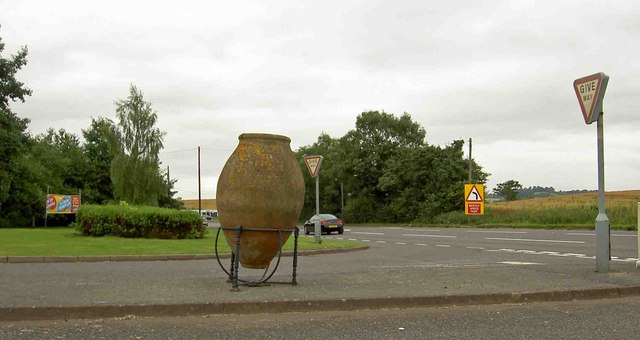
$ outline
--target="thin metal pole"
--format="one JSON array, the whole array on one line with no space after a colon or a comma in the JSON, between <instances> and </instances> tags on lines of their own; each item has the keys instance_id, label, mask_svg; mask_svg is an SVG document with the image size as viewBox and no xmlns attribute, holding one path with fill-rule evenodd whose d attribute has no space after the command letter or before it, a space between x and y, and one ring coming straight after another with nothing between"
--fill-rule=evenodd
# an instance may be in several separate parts
<instances>
[{"instance_id":1,"label":"thin metal pole","mask_svg":"<svg viewBox=\"0 0 640 340\"><path fill-rule=\"evenodd\" d=\"M638 259L636 262L636 269L640 269L640 202L638 202L637 205L637 226L636 226L638 234L637 238L638 246Z\"/></svg>"},{"instance_id":2,"label":"thin metal pole","mask_svg":"<svg viewBox=\"0 0 640 340\"><path fill-rule=\"evenodd\" d=\"M49 194L49 185L47 185L47 194L45 202L45 220L44 227L47 228L47 223L48 211L47 202Z\"/></svg>"},{"instance_id":3,"label":"thin metal pole","mask_svg":"<svg viewBox=\"0 0 640 340\"><path fill-rule=\"evenodd\" d=\"M471 184L472 184L472 138L469 138L469 164L468 183Z\"/></svg>"},{"instance_id":4,"label":"thin metal pole","mask_svg":"<svg viewBox=\"0 0 640 340\"><path fill-rule=\"evenodd\" d=\"M202 211L201 192L201 176L200 157L200 146L198 146L198 210L200 215L202 215Z\"/></svg>"},{"instance_id":5,"label":"thin metal pole","mask_svg":"<svg viewBox=\"0 0 640 340\"><path fill-rule=\"evenodd\" d=\"M469 138L469 153L468 164L469 162L468 184L472 184L472 138ZM467 215L467 224L470 225L471 225L471 215Z\"/></svg>"},{"instance_id":6,"label":"thin metal pole","mask_svg":"<svg viewBox=\"0 0 640 340\"><path fill-rule=\"evenodd\" d=\"M292 285L297 285L297 264L298 244L299 232L300 232L299 228L296 226L294 230L294 241L293 262L292 283Z\"/></svg>"},{"instance_id":7,"label":"thin metal pole","mask_svg":"<svg viewBox=\"0 0 640 340\"><path fill-rule=\"evenodd\" d=\"M605 188L604 165L604 152L603 113L600 111L597 123L597 141L598 177L598 188L599 192L598 199L598 214L595 221L596 237L596 272L609 272L610 252L610 229L609 220L606 214L605 207Z\"/></svg>"},{"instance_id":8,"label":"thin metal pole","mask_svg":"<svg viewBox=\"0 0 640 340\"><path fill-rule=\"evenodd\" d=\"M343 184L341 181L340 185L341 197L341 218L344 219L344 195Z\"/></svg>"},{"instance_id":9,"label":"thin metal pole","mask_svg":"<svg viewBox=\"0 0 640 340\"><path fill-rule=\"evenodd\" d=\"M167 182L168 188L167 186L168 193L167 191L168 198L171 198L171 191L170 172L170 168L171 167L167 166Z\"/></svg>"},{"instance_id":10,"label":"thin metal pole","mask_svg":"<svg viewBox=\"0 0 640 340\"><path fill-rule=\"evenodd\" d=\"M316 184L316 214L320 214L319 205L319 174L317 174L316 177L315 186Z\"/></svg>"},{"instance_id":11,"label":"thin metal pole","mask_svg":"<svg viewBox=\"0 0 640 340\"><path fill-rule=\"evenodd\" d=\"M315 243L321 243L321 230L320 221L316 221L314 225L314 239ZM316 205L316 214L318 215L320 214L319 203L319 174L320 173L316 174Z\"/></svg>"}]
</instances>

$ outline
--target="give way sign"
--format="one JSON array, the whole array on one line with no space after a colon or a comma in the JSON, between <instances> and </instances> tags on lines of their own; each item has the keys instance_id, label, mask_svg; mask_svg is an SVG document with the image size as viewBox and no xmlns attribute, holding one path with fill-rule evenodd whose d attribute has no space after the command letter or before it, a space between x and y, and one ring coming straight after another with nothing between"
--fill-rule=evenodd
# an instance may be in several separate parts
<instances>
[{"instance_id":1,"label":"give way sign","mask_svg":"<svg viewBox=\"0 0 640 340\"><path fill-rule=\"evenodd\" d=\"M586 124L590 124L598 120L599 115L602 111L602 104L609 78L610 77L601 72L578 79L574 81L573 86L579 102Z\"/></svg>"},{"instance_id":2,"label":"give way sign","mask_svg":"<svg viewBox=\"0 0 640 340\"><path fill-rule=\"evenodd\" d=\"M304 160L308 170L312 178L315 178L318 173L320 166L324 157L318 155L316 156L308 156L304 157Z\"/></svg>"}]
</instances>

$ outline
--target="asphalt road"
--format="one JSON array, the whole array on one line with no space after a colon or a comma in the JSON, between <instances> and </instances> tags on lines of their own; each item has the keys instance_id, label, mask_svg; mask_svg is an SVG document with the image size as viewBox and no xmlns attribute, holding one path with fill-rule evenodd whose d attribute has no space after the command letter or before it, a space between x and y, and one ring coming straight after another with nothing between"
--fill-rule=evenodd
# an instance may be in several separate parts
<instances>
[{"instance_id":1,"label":"asphalt road","mask_svg":"<svg viewBox=\"0 0 640 340\"><path fill-rule=\"evenodd\" d=\"M380 287L392 287L384 296L428 295L501 292L516 289L524 291L546 291L578 286L582 283L597 281L603 284L635 284L637 277L633 271L636 255L636 238L633 232L612 232L612 253L617 257L612 260L612 275L594 276L595 237L587 231L545 230L508 230L452 228L444 229L351 227L342 235L322 236L363 241L371 246L370 250L339 254L326 254L300 257L298 261L298 288L279 286L261 290L244 290L242 294L227 294L226 275L214 260L141 262L101 262L4 264L0 265L0 306L17 306L137 304L195 303L237 301L257 301L287 297L291 299L308 299L311 293L317 294L317 298L368 298ZM284 258L274 280L290 280L291 257ZM257 277L264 272L242 269L241 275L248 278ZM514 273L537 275L531 278L527 276L513 277ZM468 276L466 280L459 279L459 274Z\"/></svg>"},{"instance_id":2,"label":"asphalt road","mask_svg":"<svg viewBox=\"0 0 640 340\"><path fill-rule=\"evenodd\" d=\"M392 248L394 253L401 252L415 252L415 248L420 248L434 260L458 258L457 254L465 254L469 250L475 250L482 253L493 252L508 254L512 253L527 255L531 259L553 261L553 257L574 258L594 261L596 252L595 237L595 232L590 230L500 229L452 228L406 228L384 227L351 227L346 230L344 235L322 235L331 238L363 241L374 247ZM611 257L613 263L635 263L638 256L637 232L633 231L613 231L610 238L611 242Z\"/></svg>"},{"instance_id":3,"label":"asphalt road","mask_svg":"<svg viewBox=\"0 0 640 340\"><path fill-rule=\"evenodd\" d=\"M241 315L219 315L170 318L153 318L127 317L111 319L85 320L0 322L0 339L555 339L637 339L640 328L640 296L628 299L617 299L554 303L429 308L370 310L346 312L327 312Z\"/></svg>"},{"instance_id":4,"label":"asphalt road","mask_svg":"<svg viewBox=\"0 0 640 340\"><path fill-rule=\"evenodd\" d=\"M0 306L49 306L245 302L383 297L508 292L556 291L584 287L604 287L638 284L638 271L634 270L637 253L637 238L635 232L612 232L612 273L594 274L595 235L589 231L445 228L441 229L405 228L350 227L341 235L322 236L340 239L358 240L371 245L370 250L349 253L300 256L298 266L298 286L279 285L256 288L244 288L239 292L230 292L225 275L214 260L188 261L0 264ZM394 339L435 338L508 338L627 339L636 338L640 325L640 297L625 299L528 304L430 308L364 310L356 311L237 315L218 315L165 318L120 317L115 319L0 322L0 339L84 338L133 339L164 338L222 338L226 339L269 338L371 338ZM292 258L283 258L283 270L275 279L288 279Z\"/></svg>"}]
</instances>

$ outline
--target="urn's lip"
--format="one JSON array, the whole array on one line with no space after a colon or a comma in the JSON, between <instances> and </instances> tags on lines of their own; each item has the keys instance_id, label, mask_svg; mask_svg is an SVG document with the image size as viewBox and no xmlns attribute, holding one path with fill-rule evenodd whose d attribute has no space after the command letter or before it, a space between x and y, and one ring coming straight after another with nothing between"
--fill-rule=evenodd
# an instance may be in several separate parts
<instances>
[{"instance_id":1,"label":"urn's lip","mask_svg":"<svg viewBox=\"0 0 640 340\"><path fill-rule=\"evenodd\" d=\"M253 139L260 139L279 140L289 142L292 140L288 137L283 135L270 134L262 133L244 133L240 135L239 135L238 139L240 140Z\"/></svg>"}]
</instances>

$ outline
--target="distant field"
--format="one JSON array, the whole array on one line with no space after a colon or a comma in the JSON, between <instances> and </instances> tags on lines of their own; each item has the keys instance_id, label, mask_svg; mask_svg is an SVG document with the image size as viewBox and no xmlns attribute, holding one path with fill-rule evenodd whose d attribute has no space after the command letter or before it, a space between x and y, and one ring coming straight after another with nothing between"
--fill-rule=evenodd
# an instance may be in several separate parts
<instances>
[{"instance_id":1,"label":"distant field","mask_svg":"<svg viewBox=\"0 0 640 340\"><path fill-rule=\"evenodd\" d=\"M202 210L217 210L217 208L216 199L202 199L200 203L201 205ZM199 204L198 199L184 199L182 201L185 207L185 208L190 209L197 210L199 206Z\"/></svg>"},{"instance_id":2,"label":"distant field","mask_svg":"<svg viewBox=\"0 0 640 340\"><path fill-rule=\"evenodd\" d=\"M487 203L484 216L473 216L469 218L461 211L444 214L436 217L432 223L439 225L463 225L470 224L476 226L503 227L569 228L593 228L595 224L595 219L598 213L598 193L584 193L586 194L563 195L541 198L536 198L506 202ZM637 204L640 200L640 190L608 192L605 196L606 211L611 227L615 229L636 229L637 223Z\"/></svg>"},{"instance_id":3,"label":"distant field","mask_svg":"<svg viewBox=\"0 0 640 340\"><path fill-rule=\"evenodd\" d=\"M567 195L561 195L549 197L528 199L506 202L496 202L486 205L494 209L515 209L545 207L556 207L560 206L564 207L573 206L588 206L595 205L597 208L598 200L598 192L590 193ZM621 191L605 193L605 202L607 207L624 206L635 206L640 200L640 190L631 190L629 191Z\"/></svg>"}]
</instances>

